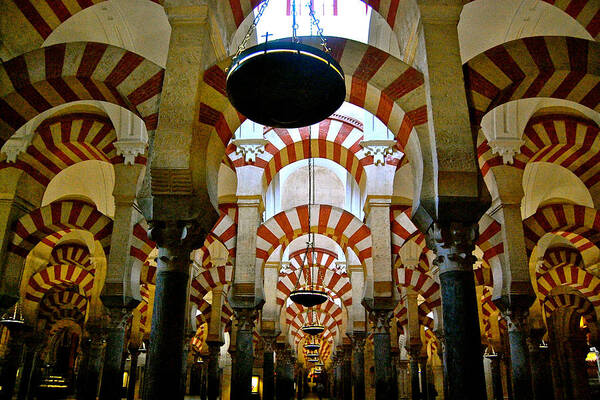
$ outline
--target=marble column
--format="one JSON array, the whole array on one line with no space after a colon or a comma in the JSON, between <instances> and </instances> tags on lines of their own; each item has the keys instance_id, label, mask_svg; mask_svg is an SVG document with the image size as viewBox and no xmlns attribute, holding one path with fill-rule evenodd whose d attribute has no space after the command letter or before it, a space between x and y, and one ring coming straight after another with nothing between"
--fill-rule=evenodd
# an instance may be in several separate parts
<instances>
[{"instance_id":1,"label":"marble column","mask_svg":"<svg viewBox=\"0 0 600 400\"><path fill-rule=\"evenodd\" d=\"M592 397L590 391L585 363L585 358L589 350L585 337L579 334L575 334L568 338L566 349L568 364L568 369L572 385L573 394L573 398L579 400L590 400Z\"/></svg>"},{"instance_id":2,"label":"marble column","mask_svg":"<svg viewBox=\"0 0 600 400\"><path fill-rule=\"evenodd\" d=\"M421 387L422 399L429 400L429 381L427 363L428 359L426 355L418 358L420 370Z\"/></svg>"},{"instance_id":3,"label":"marble column","mask_svg":"<svg viewBox=\"0 0 600 400\"><path fill-rule=\"evenodd\" d=\"M131 358L130 366L129 371L129 382L127 392L127 400L135 400L137 377L138 362L139 352L139 348L135 347L135 348L129 350Z\"/></svg>"},{"instance_id":4,"label":"marble column","mask_svg":"<svg viewBox=\"0 0 600 400\"><path fill-rule=\"evenodd\" d=\"M18 331L15 328L11 329L9 339L7 345L7 352L4 359L0 376L0 384L2 388L0 392L0 400L11 400L14 392L17 372L22 359L24 343L22 332Z\"/></svg>"},{"instance_id":5,"label":"marble column","mask_svg":"<svg viewBox=\"0 0 600 400\"><path fill-rule=\"evenodd\" d=\"M384 310L375 310L371 311L369 316L374 324L373 340L375 365L375 382L376 400L386 400L392 398L393 388L393 383L391 367L391 351L390 328L390 324L393 314L392 310L382 309Z\"/></svg>"},{"instance_id":6,"label":"marble column","mask_svg":"<svg viewBox=\"0 0 600 400\"><path fill-rule=\"evenodd\" d=\"M236 360L232 375L234 384L231 387L231 399L249 399L250 397L252 371L254 362L253 351L253 344L252 340L255 321L258 314L257 310L253 308L234 308L235 316L237 323L236 348Z\"/></svg>"},{"instance_id":7,"label":"marble column","mask_svg":"<svg viewBox=\"0 0 600 400\"><path fill-rule=\"evenodd\" d=\"M493 400L502 400L504 399L502 383L501 366L500 361L501 355L497 353L496 355L490 356L487 358L490 360L491 378L492 382Z\"/></svg>"},{"instance_id":8,"label":"marble column","mask_svg":"<svg viewBox=\"0 0 600 400\"><path fill-rule=\"evenodd\" d=\"M263 362L263 400L275 400L275 381L274 358L274 349L276 342L276 336L263 336L264 343Z\"/></svg>"},{"instance_id":9,"label":"marble column","mask_svg":"<svg viewBox=\"0 0 600 400\"><path fill-rule=\"evenodd\" d=\"M528 400L533 398L532 381L529 357L529 349L527 345L528 327L529 306L526 304L522 306L513 306L503 311L502 313L508 325L508 335L509 339L512 379L513 398L516 400Z\"/></svg>"},{"instance_id":10,"label":"marble column","mask_svg":"<svg viewBox=\"0 0 600 400\"><path fill-rule=\"evenodd\" d=\"M343 348L342 371L343 391L343 399L352 399L352 350L351 345L344 345Z\"/></svg>"},{"instance_id":11,"label":"marble column","mask_svg":"<svg viewBox=\"0 0 600 400\"><path fill-rule=\"evenodd\" d=\"M538 400L547 400L553 398L551 367L549 357L549 352L547 348L540 348L540 344L543 336L543 331L537 331L535 332L531 332L527 340L532 378L533 394L533 399Z\"/></svg>"},{"instance_id":12,"label":"marble column","mask_svg":"<svg viewBox=\"0 0 600 400\"><path fill-rule=\"evenodd\" d=\"M277 344L276 349L276 386L276 399L281 400L285 399L284 395L285 391L285 383L284 368L286 363L287 353L284 344Z\"/></svg>"},{"instance_id":13,"label":"marble column","mask_svg":"<svg viewBox=\"0 0 600 400\"><path fill-rule=\"evenodd\" d=\"M96 400L98 395L100 380L102 373L104 353L105 343L105 339L103 335L103 331L97 327L91 327L87 329L90 333L86 370L81 372L84 374L82 389L77 398L80 400Z\"/></svg>"},{"instance_id":14,"label":"marble column","mask_svg":"<svg viewBox=\"0 0 600 400\"><path fill-rule=\"evenodd\" d=\"M473 265L476 259L472 254L478 234L478 224L448 223L434 223L433 231L428 231L428 245L434 249L437 257L434 262L439 269L444 327L445 353L444 361L446 373L445 378L447 394L446 398L451 399L477 400L485 398L486 394L483 362L478 344L481 340L478 313L473 275Z\"/></svg>"},{"instance_id":15,"label":"marble column","mask_svg":"<svg viewBox=\"0 0 600 400\"><path fill-rule=\"evenodd\" d=\"M42 337L39 335L34 333L25 337L25 352L18 393L17 400L25 400L33 395L32 388L34 372L37 368L38 354L43 342Z\"/></svg>"},{"instance_id":16,"label":"marble column","mask_svg":"<svg viewBox=\"0 0 600 400\"><path fill-rule=\"evenodd\" d=\"M183 344L186 316L187 294L190 266L190 253L195 241L191 237L191 226L181 222L169 221L154 224L150 231L150 236L157 244L158 248L156 285L153 315L145 378L144 400L182 399L181 386Z\"/></svg>"},{"instance_id":17,"label":"marble column","mask_svg":"<svg viewBox=\"0 0 600 400\"><path fill-rule=\"evenodd\" d=\"M287 386L287 399L294 399L295 397L294 385L295 379L294 380L295 370L295 366L296 360L291 349L288 349L288 356L287 363L285 367L285 371Z\"/></svg>"},{"instance_id":18,"label":"marble column","mask_svg":"<svg viewBox=\"0 0 600 400\"><path fill-rule=\"evenodd\" d=\"M208 348L209 354L208 352L207 379L207 396L208 400L217 400L220 396L220 388L219 365L220 348L224 344L220 342L207 342Z\"/></svg>"},{"instance_id":19,"label":"marble column","mask_svg":"<svg viewBox=\"0 0 600 400\"><path fill-rule=\"evenodd\" d=\"M411 354L410 361L411 383L411 400L421 400L421 394L419 376L419 364L417 356L412 356Z\"/></svg>"},{"instance_id":20,"label":"marble column","mask_svg":"<svg viewBox=\"0 0 600 400\"><path fill-rule=\"evenodd\" d=\"M365 400L365 385L364 362L364 348L366 340L366 336L365 332L359 331L354 331L352 337L352 361L353 359L352 371L354 391L354 400Z\"/></svg>"},{"instance_id":21,"label":"marble column","mask_svg":"<svg viewBox=\"0 0 600 400\"><path fill-rule=\"evenodd\" d=\"M409 389L410 383L409 385L408 379L410 375L409 366L409 362L406 360L398 360L399 389L398 398L402 400L408 400L410 396L409 395Z\"/></svg>"},{"instance_id":22,"label":"marble column","mask_svg":"<svg viewBox=\"0 0 600 400\"><path fill-rule=\"evenodd\" d=\"M121 392L123 377L122 365L125 333L128 318L131 314L130 311L124 308L111 308L109 312L110 321L105 329L106 344L102 377L100 392L100 400L109 400L121 398Z\"/></svg>"}]
</instances>

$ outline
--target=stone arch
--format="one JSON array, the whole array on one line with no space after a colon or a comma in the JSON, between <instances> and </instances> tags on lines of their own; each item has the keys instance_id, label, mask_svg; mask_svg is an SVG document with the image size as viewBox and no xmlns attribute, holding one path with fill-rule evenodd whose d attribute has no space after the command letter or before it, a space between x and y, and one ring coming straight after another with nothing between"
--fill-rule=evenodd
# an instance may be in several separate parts
<instances>
[{"instance_id":1,"label":"stone arch","mask_svg":"<svg viewBox=\"0 0 600 400\"><path fill-rule=\"evenodd\" d=\"M72 265L53 265L33 275L27 283L25 294L25 299L40 303L46 292L55 287L60 287L66 284L70 284L78 286L85 296L89 298L91 295L91 291L94 284L94 275L82 268Z\"/></svg>"},{"instance_id":2,"label":"stone arch","mask_svg":"<svg viewBox=\"0 0 600 400\"><path fill-rule=\"evenodd\" d=\"M542 297L542 301L551 294L552 289L561 286L568 286L580 292L585 297L595 306L600 305L600 279L589 273L575 266L561 266L550 270L540 276L537 280L538 291Z\"/></svg>"},{"instance_id":3,"label":"stone arch","mask_svg":"<svg viewBox=\"0 0 600 400\"><path fill-rule=\"evenodd\" d=\"M66 291L56 292L46 296L41 300L37 315L50 321L54 321L66 318L71 318L76 321L81 320L85 317L88 303L88 299L77 292ZM66 311L69 315L62 312Z\"/></svg>"},{"instance_id":4,"label":"stone arch","mask_svg":"<svg viewBox=\"0 0 600 400\"><path fill-rule=\"evenodd\" d=\"M149 132L155 130L158 120L158 109L164 73L162 68L136 54L117 47L104 44L88 42L74 42L55 45L32 51L9 60L0 66L0 82L2 82L0 96L0 130L3 134L2 141L6 141L14 132L38 114L55 106L78 100L93 100L106 101L125 108L142 118Z\"/></svg>"},{"instance_id":5,"label":"stone arch","mask_svg":"<svg viewBox=\"0 0 600 400\"><path fill-rule=\"evenodd\" d=\"M93 264L90 257L90 252L87 247L77 244L60 244L53 248L50 258L49 263L53 265L64 264L71 264L79 266L93 273L95 272Z\"/></svg>"},{"instance_id":6,"label":"stone arch","mask_svg":"<svg viewBox=\"0 0 600 400\"><path fill-rule=\"evenodd\" d=\"M425 273L416 270L405 268L395 268L393 276L395 284L400 287L407 287L412 289L419 293L425 299L427 306L431 309L441 305L441 297L439 284Z\"/></svg>"}]
</instances>

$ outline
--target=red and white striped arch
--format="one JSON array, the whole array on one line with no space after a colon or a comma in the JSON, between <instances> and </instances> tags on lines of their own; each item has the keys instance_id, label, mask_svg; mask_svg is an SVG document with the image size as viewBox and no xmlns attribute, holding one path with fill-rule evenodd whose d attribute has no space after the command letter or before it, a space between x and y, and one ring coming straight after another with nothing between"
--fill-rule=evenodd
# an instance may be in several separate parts
<instances>
[{"instance_id":1,"label":"red and white striped arch","mask_svg":"<svg viewBox=\"0 0 600 400\"><path fill-rule=\"evenodd\" d=\"M409 240L414 240L417 245L419 245L426 252L425 237L414 224L410 218L412 210L412 207L408 206L395 206L391 208L391 228L392 254L396 256L398 255L402 246Z\"/></svg>"},{"instance_id":2,"label":"red and white striped arch","mask_svg":"<svg viewBox=\"0 0 600 400\"><path fill-rule=\"evenodd\" d=\"M29 280L26 287L25 298L32 301L37 302L41 301L45 294L51 289L57 287L61 287L73 285L78 286L85 296L89 298L91 295L91 290L94 284L94 275L84 269L74 265L55 265L44 269L32 276Z\"/></svg>"},{"instance_id":3,"label":"red and white striped arch","mask_svg":"<svg viewBox=\"0 0 600 400\"><path fill-rule=\"evenodd\" d=\"M590 322L593 321L597 321L596 313L593 305L587 298L572 294L557 294L559 295L548 296L542 304L542 306L547 318L548 318L559 308L573 308L575 309Z\"/></svg>"},{"instance_id":4,"label":"red and white striped arch","mask_svg":"<svg viewBox=\"0 0 600 400\"><path fill-rule=\"evenodd\" d=\"M584 270L573 266L561 266L550 270L540 276L537 280L538 291L542 297L542 303L551 294L552 289L562 286L567 286L579 291L585 297L595 306L600 306L600 279Z\"/></svg>"},{"instance_id":5,"label":"red and white striped arch","mask_svg":"<svg viewBox=\"0 0 600 400\"><path fill-rule=\"evenodd\" d=\"M387 125L396 138L400 149L404 149L413 130L427 130L427 109L423 74L385 52L370 46L350 40L330 37L328 42L334 58L339 61L345 73L347 90L346 100L369 111ZM225 85L226 81L226 74L224 70L229 64L229 60L225 60L221 63L213 66L205 71L201 85L201 93L199 111L199 122L214 130L221 140L223 147L227 146L233 134L245 118L234 109L227 98ZM320 47L320 41L315 38L307 38L302 41L311 46Z\"/></svg>"},{"instance_id":6,"label":"red and white striped arch","mask_svg":"<svg viewBox=\"0 0 600 400\"><path fill-rule=\"evenodd\" d=\"M230 263L226 265L218 266L201 270L201 272L192 279L190 293L190 300L199 306L203 300L205 295L214 288L220 285L225 286L229 285L231 283L233 275L233 267Z\"/></svg>"},{"instance_id":7,"label":"red and white striped arch","mask_svg":"<svg viewBox=\"0 0 600 400\"><path fill-rule=\"evenodd\" d=\"M334 240L344 249L348 247L354 251L363 265L372 265L371 233L369 228L349 212L333 206L325 205L313 205L311 211L312 220L309 228L308 223L308 206L304 205L279 213L262 224L257 231L257 247L256 251L257 265L262 267L273 250L281 245L285 247L293 240L302 235L312 232L326 236Z\"/></svg>"},{"instance_id":8,"label":"red and white striped arch","mask_svg":"<svg viewBox=\"0 0 600 400\"><path fill-rule=\"evenodd\" d=\"M256 160L251 165L263 169L267 186L276 174L284 167L300 160L308 159L311 154L313 158L322 158L330 160L345 168L355 179L359 187L364 187L366 178L365 166L374 165L374 157L366 154L360 143L363 139L362 124L353 122L339 116L334 115L320 122L318 132L312 132L310 126L296 129L270 129L264 132L264 137L269 143L265 145L264 152L257 155ZM230 143L226 150L226 154L231 161L231 165L236 168L247 165L242 154L238 154L236 144ZM385 163L399 167L406 163L406 158L401 158L394 156L388 156Z\"/></svg>"},{"instance_id":9,"label":"red and white striped arch","mask_svg":"<svg viewBox=\"0 0 600 400\"><path fill-rule=\"evenodd\" d=\"M416 291L425 299L427 306L431 309L441 305L441 297L439 284L435 280L425 273L419 271L406 268L395 268L394 270L393 277L394 281L397 286L410 288Z\"/></svg>"},{"instance_id":10,"label":"red and white striped arch","mask_svg":"<svg viewBox=\"0 0 600 400\"><path fill-rule=\"evenodd\" d=\"M483 261L480 265L473 270L474 274L475 286L486 286L493 287L493 275L490 265Z\"/></svg>"},{"instance_id":11,"label":"red and white striped arch","mask_svg":"<svg viewBox=\"0 0 600 400\"><path fill-rule=\"evenodd\" d=\"M74 244L65 244L54 247L50 256L50 264L54 265L63 264L73 264L81 267L93 273L95 270L90 258L89 249L85 246Z\"/></svg>"},{"instance_id":12,"label":"red and white striped arch","mask_svg":"<svg viewBox=\"0 0 600 400\"><path fill-rule=\"evenodd\" d=\"M69 318L81 323L85 317L88 302L87 298L77 293L69 291L65 291L61 292L56 292L44 297L38 309L38 317L46 319L51 323L63 319Z\"/></svg>"},{"instance_id":13,"label":"red and white striped arch","mask_svg":"<svg viewBox=\"0 0 600 400\"><path fill-rule=\"evenodd\" d=\"M586 251L589 251L595 245L587 238L600 232L600 216L597 210L579 205L556 204L544 207L538 210L535 214L524 220L524 232L527 249L530 253L541 238L547 233L559 234L569 240L581 254L584 259L586 259Z\"/></svg>"},{"instance_id":14,"label":"red and white striped arch","mask_svg":"<svg viewBox=\"0 0 600 400\"><path fill-rule=\"evenodd\" d=\"M538 277L555 267L566 266L572 266L584 269L583 259L580 253L575 249L568 247L556 247L547 250L544 255L543 262L536 264L536 276Z\"/></svg>"},{"instance_id":15,"label":"red and white striped arch","mask_svg":"<svg viewBox=\"0 0 600 400\"><path fill-rule=\"evenodd\" d=\"M31 176L43 186L47 186L53 177L68 167L82 161L91 160L105 161L113 164L122 163L124 158L116 154L114 143L117 139L112 122L108 118L93 114L78 113L60 116L47 120L36 129L36 135L24 153L20 153L14 163L5 161L0 163L0 169L11 167L17 168L22 170ZM146 164L146 156L137 156L136 163Z\"/></svg>"},{"instance_id":16,"label":"red and white striped arch","mask_svg":"<svg viewBox=\"0 0 600 400\"><path fill-rule=\"evenodd\" d=\"M330 296L334 298L339 298L344 306L349 307L352 303L352 286L349 278L346 273L340 273L337 271L323 266L319 268L319 275L316 284L317 287L325 289ZM298 284L298 270L294 269L293 271L284 275L280 273L277 285L277 295L276 302L279 306L283 306L290 294L296 287L300 287L307 282L303 275Z\"/></svg>"},{"instance_id":17,"label":"red and white striped arch","mask_svg":"<svg viewBox=\"0 0 600 400\"><path fill-rule=\"evenodd\" d=\"M479 124L484 115L495 107L513 100L536 97L548 97L573 101L600 112L600 67L597 61L600 56L600 43L569 37L548 36L546 37L529 37L507 42L488 50L468 61L464 68L470 109L473 121Z\"/></svg>"},{"instance_id":18,"label":"red and white striped arch","mask_svg":"<svg viewBox=\"0 0 600 400\"><path fill-rule=\"evenodd\" d=\"M7 0L3 4L3 14L0 18L1 27L18 26L20 29L3 29L5 43L16 46L22 51L33 50L42 46L44 42L57 27L74 15L83 10L96 4L104 2L105 0ZM163 0L148 0L162 5Z\"/></svg>"},{"instance_id":19,"label":"red and white striped arch","mask_svg":"<svg viewBox=\"0 0 600 400\"><path fill-rule=\"evenodd\" d=\"M210 323L211 317L211 311L212 307L210 303L204 299L201 299L198 303L198 310L202 313L197 315L196 319L198 324ZM226 329L229 324L234 313L231 307L228 302L224 302L222 306L221 313L221 322Z\"/></svg>"},{"instance_id":20,"label":"red and white striped arch","mask_svg":"<svg viewBox=\"0 0 600 400\"><path fill-rule=\"evenodd\" d=\"M111 219L98 211L93 207L85 203L76 201L58 201L35 210L19 219L16 223L13 230L14 234L8 250L24 259L31 249L41 241L49 247L54 247L58 240L62 237L63 233L76 229L88 231L93 235L94 239L99 241L108 255L113 223Z\"/></svg>"},{"instance_id":21,"label":"red and white striped arch","mask_svg":"<svg viewBox=\"0 0 600 400\"><path fill-rule=\"evenodd\" d=\"M320 335L321 339L326 340L336 335L336 327L342 325L342 308L335 304L332 300L328 299L326 302L314 308L316 312L316 321L312 313L307 314L308 309L298 304L292 303L285 309L286 317L286 324L290 326L290 333L295 337L295 343L298 343L306 334L302 332L301 328L306 324L311 323L318 323L324 326L326 330Z\"/></svg>"},{"instance_id":22,"label":"red and white striped arch","mask_svg":"<svg viewBox=\"0 0 600 400\"><path fill-rule=\"evenodd\" d=\"M14 132L35 116L55 106L78 100L97 100L109 102L128 109L143 119L149 132L157 128L158 112L164 72L162 68L138 55L123 49L105 44L89 42L72 42L38 49L14 58L0 65L0 131L4 135L0 140L5 141Z\"/></svg>"},{"instance_id":23,"label":"red and white striped arch","mask_svg":"<svg viewBox=\"0 0 600 400\"><path fill-rule=\"evenodd\" d=\"M483 259L489 263L491 259L504 253L504 248L501 228L502 230L501 224L487 214L484 214L479 221L478 225L479 227L479 236L476 244L483 252Z\"/></svg>"}]
</instances>

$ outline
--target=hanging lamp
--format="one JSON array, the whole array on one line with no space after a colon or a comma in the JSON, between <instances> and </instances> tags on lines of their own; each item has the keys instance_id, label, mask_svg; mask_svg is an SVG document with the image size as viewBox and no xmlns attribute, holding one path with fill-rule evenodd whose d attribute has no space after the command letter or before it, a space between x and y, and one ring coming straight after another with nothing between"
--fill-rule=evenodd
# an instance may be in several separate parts
<instances>
[{"instance_id":1,"label":"hanging lamp","mask_svg":"<svg viewBox=\"0 0 600 400\"><path fill-rule=\"evenodd\" d=\"M17 301L13 307L12 312L8 312L4 314L0 320L0 325L1 325L7 328L12 332L24 330L26 326L24 317L23 316L21 308L20 301Z\"/></svg>"},{"instance_id":2,"label":"hanging lamp","mask_svg":"<svg viewBox=\"0 0 600 400\"><path fill-rule=\"evenodd\" d=\"M315 15L312 3L309 7L309 13L321 39L323 50L300 43L297 36L296 9L296 1L292 0L292 36L291 41L280 40L259 44L246 49L247 44L270 0L265 0L260 7L248 32L242 41L227 72L226 83L227 96L235 109L251 120L264 125L277 128L296 128L308 126L323 120L335 112L343 103L346 93L344 73L338 62L332 57L321 27Z\"/></svg>"},{"instance_id":3,"label":"hanging lamp","mask_svg":"<svg viewBox=\"0 0 600 400\"><path fill-rule=\"evenodd\" d=\"M321 334L325 329L323 325L319 324L316 312L312 306L308 311L307 315L309 323L301 327L302 331L310 335L315 336Z\"/></svg>"},{"instance_id":4,"label":"hanging lamp","mask_svg":"<svg viewBox=\"0 0 600 400\"><path fill-rule=\"evenodd\" d=\"M312 157L312 146L310 142L311 138L309 136L308 179L308 200L307 225L309 230L304 257L297 281L294 289L290 294L290 298L293 302L309 308L324 303L328 298L327 293L317 285L318 279L318 267L315 266L316 261L315 242L315 233L311 232L312 222L312 209L315 202L315 185L314 160ZM302 275L304 275L305 281L305 285L299 287ZM312 129L310 135L312 137ZM310 334L318 334L319 332Z\"/></svg>"}]
</instances>

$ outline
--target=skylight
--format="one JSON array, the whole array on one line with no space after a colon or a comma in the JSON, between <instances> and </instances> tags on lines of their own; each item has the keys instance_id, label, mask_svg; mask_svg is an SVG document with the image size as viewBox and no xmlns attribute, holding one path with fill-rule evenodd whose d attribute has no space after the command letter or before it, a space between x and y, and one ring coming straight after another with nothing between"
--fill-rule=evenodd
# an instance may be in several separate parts
<instances>
[{"instance_id":1,"label":"skylight","mask_svg":"<svg viewBox=\"0 0 600 400\"><path fill-rule=\"evenodd\" d=\"M337 36L362 42L368 44L369 26L372 9L360 0L296 0L296 11L298 28L297 32L298 36L317 35L317 29L311 22L311 18L309 14L309 5L313 1L316 16L320 21L320 26L323 30L323 34L327 36ZM271 0L264 13L257 27L258 43L265 42L267 31L269 40L292 37L292 0Z\"/></svg>"}]
</instances>

